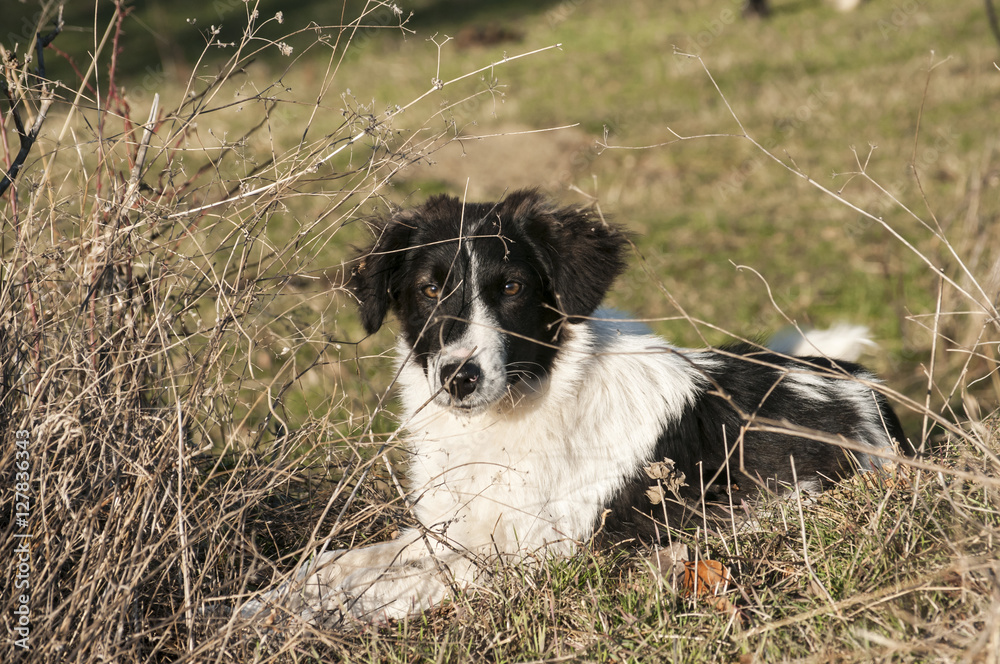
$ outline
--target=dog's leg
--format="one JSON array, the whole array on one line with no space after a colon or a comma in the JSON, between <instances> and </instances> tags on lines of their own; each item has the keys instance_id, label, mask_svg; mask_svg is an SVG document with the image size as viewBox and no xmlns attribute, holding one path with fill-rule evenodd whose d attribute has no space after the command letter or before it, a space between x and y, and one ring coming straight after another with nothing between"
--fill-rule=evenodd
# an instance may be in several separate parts
<instances>
[{"instance_id":1,"label":"dog's leg","mask_svg":"<svg viewBox=\"0 0 1000 664\"><path fill-rule=\"evenodd\" d=\"M399 619L434 606L451 596L453 584L467 585L476 579L476 567L467 555L434 546L429 550L427 542L420 535L416 540L401 549L389 543L372 547L370 552L364 549L349 551L336 560L339 574L343 575L340 588L346 610L355 618L376 622L388 619Z\"/></svg>"},{"instance_id":2,"label":"dog's leg","mask_svg":"<svg viewBox=\"0 0 1000 664\"><path fill-rule=\"evenodd\" d=\"M304 564L296 579L283 584L260 599L249 602L241 611L243 618L250 618L268 610L293 613L311 622L337 622L345 616L372 622L401 618L439 603L450 596L452 584L457 580L463 585L475 580L476 568L469 557L447 548L416 530L408 530L397 540L352 550L327 552Z\"/></svg>"}]
</instances>

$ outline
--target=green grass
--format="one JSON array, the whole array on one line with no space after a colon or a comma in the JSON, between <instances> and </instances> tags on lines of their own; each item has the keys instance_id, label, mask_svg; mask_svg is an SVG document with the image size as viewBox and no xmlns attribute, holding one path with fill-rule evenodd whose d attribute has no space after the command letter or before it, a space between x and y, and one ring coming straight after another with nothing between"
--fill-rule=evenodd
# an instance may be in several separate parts
<instances>
[{"instance_id":1,"label":"green grass","mask_svg":"<svg viewBox=\"0 0 1000 664\"><path fill-rule=\"evenodd\" d=\"M73 66L50 50L45 57L56 101L16 185L0 202L0 417L31 433L36 505L32 518L32 654L4 642L3 659L81 661L581 661L994 661L1000 639L997 603L997 355L996 294L1000 289L1000 154L994 101L1000 88L997 55L980 3L865 5L842 15L818 3L777 1L770 21L742 20L735 2L463 2L423 0L392 9L351 1L343 14L350 23L365 6L372 10L356 32L341 31L340 3L177 2L138 4L98 50L115 13L111 3L72 3L56 45L85 73L92 54L98 63L84 87ZM366 339L343 283L371 215L442 192L483 199L531 185L567 202L594 197L604 212L633 232L637 256L608 299L681 345L765 335L790 321L821 326L842 320L869 325L881 347L865 359L904 400L898 404L908 433L935 448L931 469L903 468L898 482L851 483L798 510L794 501L756 506L761 529L673 534L734 571L736 620L676 591L648 564L646 551L589 551L541 565L499 567L488 584L403 624L330 632L295 625L244 629L197 607L234 604L290 569L314 536L339 547L386 539L407 520L392 474L404 466L392 396L394 323ZM10 8L5 48L20 44L9 73L27 123L41 103L38 82L24 66L25 24L55 8L27 3ZM125 205L126 187L154 92L162 108L133 206ZM471 44L467 28L497 22L517 39L498 44ZM10 156L19 147L6 99L1 131ZM435 76L447 81L493 63L497 66L428 94ZM14 473L13 444L0 453L1 475ZM798 175L804 173L884 225L822 191ZM5 552L15 547L13 519L0 537ZM214 23L224 44L203 46ZM0 604L8 620L16 599L8 592ZM388 121L385 110L413 103ZM255 29L242 36L255 7ZM112 43L121 49L111 72Z\"/></svg>"}]
</instances>

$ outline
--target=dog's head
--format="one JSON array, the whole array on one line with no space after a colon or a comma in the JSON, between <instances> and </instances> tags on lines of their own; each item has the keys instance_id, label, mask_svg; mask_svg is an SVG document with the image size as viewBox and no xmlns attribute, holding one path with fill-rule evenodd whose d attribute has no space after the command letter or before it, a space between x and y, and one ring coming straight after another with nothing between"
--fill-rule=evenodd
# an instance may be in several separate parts
<instances>
[{"instance_id":1,"label":"dog's head","mask_svg":"<svg viewBox=\"0 0 1000 664\"><path fill-rule=\"evenodd\" d=\"M359 301L362 324L370 334L379 328L390 309L400 321L402 337L426 375L437 403L471 413L481 411L500 401L519 381L545 376L565 334L563 324L591 315L625 265L626 236L585 208L556 206L532 189L514 192L496 203L463 203L452 197L437 195L418 207L399 212L377 224L374 244L362 253L348 285Z\"/></svg>"}]
</instances>

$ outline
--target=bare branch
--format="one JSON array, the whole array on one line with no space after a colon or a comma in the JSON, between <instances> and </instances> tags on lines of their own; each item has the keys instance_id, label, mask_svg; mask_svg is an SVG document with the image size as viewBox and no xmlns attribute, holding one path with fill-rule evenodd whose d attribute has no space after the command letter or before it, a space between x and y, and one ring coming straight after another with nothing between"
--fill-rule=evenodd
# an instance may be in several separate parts
<instances>
[{"instance_id":1,"label":"bare branch","mask_svg":"<svg viewBox=\"0 0 1000 664\"><path fill-rule=\"evenodd\" d=\"M15 99L6 80L0 80L0 89L7 98L14 124L20 140L20 150L0 182L0 196L2 196L11 185L23 166L35 142L54 99L48 91L44 61L44 50L64 28L61 6L53 31L46 35L37 34L35 47L37 56L37 75L41 81L42 89L42 97L40 107L30 131L25 131L20 115L19 100Z\"/></svg>"}]
</instances>

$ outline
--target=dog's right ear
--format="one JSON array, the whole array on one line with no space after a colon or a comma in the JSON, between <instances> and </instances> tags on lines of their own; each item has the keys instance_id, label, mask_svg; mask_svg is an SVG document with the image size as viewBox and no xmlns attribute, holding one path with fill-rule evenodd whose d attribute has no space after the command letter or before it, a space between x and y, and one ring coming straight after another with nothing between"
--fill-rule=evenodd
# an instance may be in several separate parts
<instances>
[{"instance_id":1,"label":"dog's right ear","mask_svg":"<svg viewBox=\"0 0 1000 664\"><path fill-rule=\"evenodd\" d=\"M368 334L372 334L380 328L390 308L398 299L400 290L399 281L399 274L414 228L408 220L395 217L378 225L375 240L371 247L359 253L357 264L353 269L347 286L358 299L362 324Z\"/></svg>"}]
</instances>

